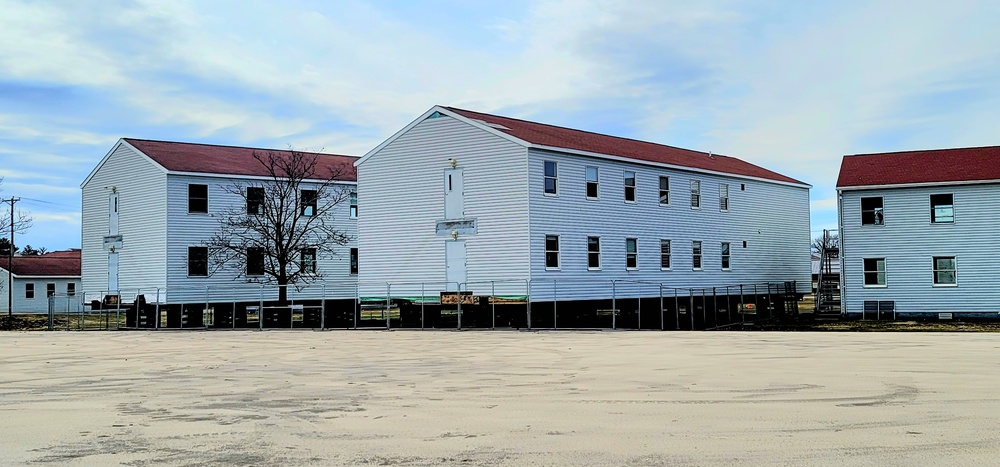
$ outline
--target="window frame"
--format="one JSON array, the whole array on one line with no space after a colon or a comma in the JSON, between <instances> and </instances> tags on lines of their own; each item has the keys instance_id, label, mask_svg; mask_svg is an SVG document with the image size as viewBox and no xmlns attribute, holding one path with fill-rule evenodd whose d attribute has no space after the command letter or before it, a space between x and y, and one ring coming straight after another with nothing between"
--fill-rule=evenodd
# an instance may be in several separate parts
<instances>
[{"instance_id":1,"label":"window frame","mask_svg":"<svg viewBox=\"0 0 1000 467\"><path fill-rule=\"evenodd\" d=\"M313 217L317 215L318 203L318 190L300 189L300 214L304 217ZM312 196L308 196L307 193L312 193ZM311 211L308 210L312 207Z\"/></svg>"},{"instance_id":2,"label":"window frame","mask_svg":"<svg viewBox=\"0 0 1000 467\"><path fill-rule=\"evenodd\" d=\"M52 297L56 295L57 289L56 283L46 283L46 297L48 298Z\"/></svg>"},{"instance_id":3,"label":"window frame","mask_svg":"<svg viewBox=\"0 0 1000 467\"><path fill-rule=\"evenodd\" d=\"M720 263L722 271L732 271L731 256L731 242L721 242L720 249Z\"/></svg>"},{"instance_id":4,"label":"window frame","mask_svg":"<svg viewBox=\"0 0 1000 467\"><path fill-rule=\"evenodd\" d=\"M543 247L544 249L544 253L543 257L545 269L550 271L561 270L561 250L560 235L554 234L545 234ZM554 253L555 262L555 266L549 266L549 255ZM555 250L549 250L549 243L550 239L554 239L555 243Z\"/></svg>"},{"instance_id":5,"label":"window frame","mask_svg":"<svg viewBox=\"0 0 1000 467\"><path fill-rule=\"evenodd\" d=\"M301 248L300 253L299 270L304 274L309 275L313 275L317 274L318 267L317 248ZM307 262L307 260L311 260L311 262Z\"/></svg>"},{"instance_id":6,"label":"window frame","mask_svg":"<svg viewBox=\"0 0 1000 467\"><path fill-rule=\"evenodd\" d=\"M637 203L637 173L632 170L623 170L623 198L625 203ZM628 174L631 174L631 186L629 183L630 178Z\"/></svg>"},{"instance_id":7,"label":"window frame","mask_svg":"<svg viewBox=\"0 0 1000 467\"><path fill-rule=\"evenodd\" d=\"M359 210L358 207L358 200L356 191L351 191L349 194L349 218L353 219L357 219Z\"/></svg>"},{"instance_id":8,"label":"window frame","mask_svg":"<svg viewBox=\"0 0 1000 467\"><path fill-rule=\"evenodd\" d=\"M671 239L660 239L660 271L672 271L672 250ZM666 259L665 266L664 265L664 258Z\"/></svg>"},{"instance_id":9,"label":"window frame","mask_svg":"<svg viewBox=\"0 0 1000 467\"><path fill-rule=\"evenodd\" d=\"M543 193L545 196L558 197L559 193L558 172L558 161L543 160ZM548 182L550 178L552 180L553 190L550 192L548 188ZM550 163L553 168L553 175L548 175L548 169Z\"/></svg>"},{"instance_id":10,"label":"window frame","mask_svg":"<svg viewBox=\"0 0 1000 467\"><path fill-rule=\"evenodd\" d=\"M246 266L245 275L248 277L255 277L264 276L265 262L264 248L255 247L247 248L246 261ZM259 262L259 270L251 271L251 262ZM253 252L257 250L257 258L255 258Z\"/></svg>"},{"instance_id":11,"label":"window frame","mask_svg":"<svg viewBox=\"0 0 1000 467\"><path fill-rule=\"evenodd\" d=\"M76 283L74 282L69 282L65 285L67 285L67 296L72 297L76 295Z\"/></svg>"},{"instance_id":12,"label":"window frame","mask_svg":"<svg viewBox=\"0 0 1000 467\"><path fill-rule=\"evenodd\" d=\"M35 297L35 287L33 282L25 282L25 300L33 300Z\"/></svg>"},{"instance_id":13,"label":"window frame","mask_svg":"<svg viewBox=\"0 0 1000 467\"><path fill-rule=\"evenodd\" d=\"M587 200L596 200L600 199L600 171L598 166L585 166L585 195ZM591 180L590 173L591 168L595 173L594 180ZM590 196L591 185L593 185L595 196Z\"/></svg>"},{"instance_id":14,"label":"window frame","mask_svg":"<svg viewBox=\"0 0 1000 467\"><path fill-rule=\"evenodd\" d=\"M186 263L187 269L187 277L192 278L209 277L208 264L208 248L203 246L188 246L187 251ZM204 274L192 274L192 271L198 272L194 269L197 264L193 260L193 251L204 251Z\"/></svg>"},{"instance_id":15,"label":"window frame","mask_svg":"<svg viewBox=\"0 0 1000 467\"><path fill-rule=\"evenodd\" d=\"M885 257L867 257L862 259L862 271L863 269L862 280L863 288L888 288L887 277L887 264ZM868 284L868 274L876 274L876 283L872 284ZM868 269L867 261L875 261L875 269L871 270ZM882 274L882 279L881 283L878 283L878 274ZM881 271L877 268L880 261L881 263Z\"/></svg>"},{"instance_id":16,"label":"window frame","mask_svg":"<svg viewBox=\"0 0 1000 467\"><path fill-rule=\"evenodd\" d=\"M698 240L692 240L692 271L703 271L704 269L703 259L704 253L703 246L703 242Z\"/></svg>"},{"instance_id":17,"label":"window frame","mask_svg":"<svg viewBox=\"0 0 1000 467\"><path fill-rule=\"evenodd\" d=\"M209 187L207 184L193 183L188 183L188 207L187 205L188 214L207 214L209 211ZM204 197L197 196L191 191L195 187L204 187L205 192ZM204 201L204 211L194 210L193 201Z\"/></svg>"},{"instance_id":18,"label":"window frame","mask_svg":"<svg viewBox=\"0 0 1000 467\"><path fill-rule=\"evenodd\" d=\"M691 209L701 209L701 185L700 180L691 179L690 184L690 193Z\"/></svg>"},{"instance_id":19,"label":"window frame","mask_svg":"<svg viewBox=\"0 0 1000 467\"><path fill-rule=\"evenodd\" d=\"M955 212L954 193L933 193L929 195L930 217L930 223L936 225L947 225L955 223ZM936 213L935 206L946 206L950 208L951 212L950 221L938 221L936 218ZM934 200L935 196L949 196L951 200L950 204L945 204L935 205Z\"/></svg>"},{"instance_id":20,"label":"window frame","mask_svg":"<svg viewBox=\"0 0 1000 467\"><path fill-rule=\"evenodd\" d=\"M625 242L625 260L626 270L639 270L638 259L638 239L634 237L626 237ZM629 248L630 242L633 247L633 251L629 253ZM630 267L630 260L633 265Z\"/></svg>"},{"instance_id":21,"label":"window frame","mask_svg":"<svg viewBox=\"0 0 1000 467\"><path fill-rule=\"evenodd\" d=\"M932 285L935 287L958 287L957 268L957 256L934 256L932 259ZM954 282L939 282L939 278L938 274L941 272L948 272L951 271ZM938 260L949 260L949 258L952 262L953 269L949 269L939 268L938 264Z\"/></svg>"},{"instance_id":22,"label":"window frame","mask_svg":"<svg viewBox=\"0 0 1000 467\"><path fill-rule=\"evenodd\" d=\"M349 275L359 275L359 256L358 247L353 247L355 248L350 248L349 259Z\"/></svg>"},{"instance_id":23,"label":"window frame","mask_svg":"<svg viewBox=\"0 0 1000 467\"><path fill-rule=\"evenodd\" d=\"M600 236L587 236L587 269L591 271L598 271L602 270L601 238ZM596 258L596 266L592 266L591 258ZM591 245L596 245L596 250L591 249ZM591 243L593 239L595 242Z\"/></svg>"},{"instance_id":24,"label":"window frame","mask_svg":"<svg viewBox=\"0 0 1000 467\"><path fill-rule=\"evenodd\" d=\"M720 183L719 185L720 207L720 212L729 212L730 209L729 186L728 184Z\"/></svg>"},{"instance_id":25,"label":"window frame","mask_svg":"<svg viewBox=\"0 0 1000 467\"><path fill-rule=\"evenodd\" d=\"M660 206L670 206L670 176L660 175L659 178L659 191L658 202ZM666 186L664 189L664 184ZM663 200L666 199L666 202Z\"/></svg>"},{"instance_id":26,"label":"window frame","mask_svg":"<svg viewBox=\"0 0 1000 467\"><path fill-rule=\"evenodd\" d=\"M868 196L868 197L859 197L859 207L861 214L860 220L861 222L861 226L885 226L885 202L883 196ZM877 199L881 200L880 207L875 208L874 206L871 210L866 210L864 206L866 199L872 200ZM872 223L867 223L865 222L866 212L872 212Z\"/></svg>"},{"instance_id":27,"label":"window frame","mask_svg":"<svg viewBox=\"0 0 1000 467\"><path fill-rule=\"evenodd\" d=\"M266 197L265 190L263 187L248 186L246 190L246 209L247 215L263 215L262 209L264 205L265 195ZM259 198L255 195L259 193Z\"/></svg>"}]
</instances>

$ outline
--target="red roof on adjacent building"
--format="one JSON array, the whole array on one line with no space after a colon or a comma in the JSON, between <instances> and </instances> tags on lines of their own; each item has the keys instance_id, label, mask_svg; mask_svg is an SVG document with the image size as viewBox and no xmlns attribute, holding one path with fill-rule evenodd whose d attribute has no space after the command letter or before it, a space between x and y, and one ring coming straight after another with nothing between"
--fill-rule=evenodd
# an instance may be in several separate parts
<instances>
[{"instance_id":1,"label":"red roof on adjacent building","mask_svg":"<svg viewBox=\"0 0 1000 467\"><path fill-rule=\"evenodd\" d=\"M81 276L81 250L77 249L64 251L58 251L35 256L13 256L11 266L11 271L16 276ZM0 268L6 270L8 266L8 258L0 258Z\"/></svg>"},{"instance_id":2,"label":"red roof on adjacent building","mask_svg":"<svg viewBox=\"0 0 1000 467\"><path fill-rule=\"evenodd\" d=\"M623 157L643 161L712 171L805 185L805 183L733 157L696 151L648 142L549 125L454 108L445 107L449 110L470 119L479 120L500 131L532 144Z\"/></svg>"},{"instance_id":3,"label":"red roof on adjacent building","mask_svg":"<svg viewBox=\"0 0 1000 467\"><path fill-rule=\"evenodd\" d=\"M253 157L254 153L260 154L270 152L283 155L290 155L292 151L231 146L147 140L126 138L125 141L170 171L253 176L268 176L262 165ZM356 172L353 164L358 157L296 151L305 154L318 156L317 173L324 175L328 173L336 174L335 179L342 181L356 181Z\"/></svg>"},{"instance_id":4,"label":"red roof on adjacent building","mask_svg":"<svg viewBox=\"0 0 1000 467\"><path fill-rule=\"evenodd\" d=\"M837 188L851 187L930 183L965 182L1000 180L1000 146L985 147L910 151L902 152L850 155L843 157Z\"/></svg>"}]
</instances>

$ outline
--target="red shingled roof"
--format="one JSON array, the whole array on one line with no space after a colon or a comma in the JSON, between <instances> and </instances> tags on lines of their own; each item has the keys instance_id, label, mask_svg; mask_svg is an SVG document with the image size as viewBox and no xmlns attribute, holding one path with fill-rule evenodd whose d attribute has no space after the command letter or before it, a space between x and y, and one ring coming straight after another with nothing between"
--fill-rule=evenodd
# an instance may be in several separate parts
<instances>
[{"instance_id":1,"label":"red shingled roof","mask_svg":"<svg viewBox=\"0 0 1000 467\"><path fill-rule=\"evenodd\" d=\"M255 176L268 176L260 163L253 158L254 152L271 152L288 155L292 151L230 146L147 140L127 138L124 140L165 168L170 171ZM331 173L339 174L336 179L342 181L356 181L356 172L353 164L357 158L352 156L302 152L303 154L318 155L318 174Z\"/></svg>"},{"instance_id":2,"label":"red shingled roof","mask_svg":"<svg viewBox=\"0 0 1000 467\"><path fill-rule=\"evenodd\" d=\"M498 130L532 144L575 150L628 158L644 161L707 170L724 173L805 185L805 183L733 157L707 153L631 139L612 136L498 116L449 107L444 107L467 118L483 121ZM499 125L506 128L499 128L493 125Z\"/></svg>"},{"instance_id":3,"label":"red shingled roof","mask_svg":"<svg viewBox=\"0 0 1000 467\"><path fill-rule=\"evenodd\" d=\"M79 249L64 251L58 251L36 256L14 256L11 268L14 275L21 276L81 276L81 253ZM8 258L0 258L0 268L6 270L8 266Z\"/></svg>"},{"instance_id":4,"label":"red shingled roof","mask_svg":"<svg viewBox=\"0 0 1000 467\"><path fill-rule=\"evenodd\" d=\"M843 157L837 188L848 187L930 183L937 183L1000 180L1000 145L991 147L962 148L870 154L850 155Z\"/></svg>"}]
</instances>

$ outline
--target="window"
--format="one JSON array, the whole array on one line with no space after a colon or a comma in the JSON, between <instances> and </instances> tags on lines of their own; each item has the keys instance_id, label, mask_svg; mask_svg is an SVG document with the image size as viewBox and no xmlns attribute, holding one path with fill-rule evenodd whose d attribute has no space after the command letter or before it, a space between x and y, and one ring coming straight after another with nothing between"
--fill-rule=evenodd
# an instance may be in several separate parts
<instances>
[{"instance_id":1,"label":"window","mask_svg":"<svg viewBox=\"0 0 1000 467\"><path fill-rule=\"evenodd\" d=\"M729 193L728 184L719 184L720 207L720 211L727 212L729 209Z\"/></svg>"},{"instance_id":2,"label":"window","mask_svg":"<svg viewBox=\"0 0 1000 467\"><path fill-rule=\"evenodd\" d=\"M203 184L188 184L188 213L208 213L208 186Z\"/></svg>"},{"instance_id":3,"label":"window","mask_svg":"<svg viewBox=\"0 0 1000 467\"><path fill-rule=\"evenodd\" d=\"M350 218L358 218L358 209L357 192L351 192L349 196L350 208Z\"/></svg>"},{"instance_id":4,"label":"window","mask_svg":"<svg viewBox=\"0 0 1000 467\"><path fill-rule=\"evenodd\" d=\"M559 235L545 235L545 267L548 269L559 269Z\"/></svg>"},{"instance_id":5,"label":"window","mask_svg":"<svg viewBox=\"0 0 1000 467\"><path fill-rule=\"evenodd\" d=\"M56 284L54 283L47 283L46 286L46 296L49 297L53 297L56 293Z\"/></svg>"},{"instance_id":6,"label":"window","mask_svg":"<svg viewBox=\"0 0 1000 467\"><path fill-rule=\"evenodd\" d=\"M357 275L359 270L359 263L358 248L350 248L350 274Z\"/></svg>"},{"instance_id":7,"label":"window","mask_svg":"<svg viewBox=\"0 0 1000 467\"><path fill-rule=\"evenodd\" d=\"M953 194L935 194L930 196L931 218L931 223L954 223L954 213Z\"/></svg>"},{"instance_id":8,"label":"window","mask_svg":"<svg viewBox=\"0 0 1000 467\"><path fill-rule=\"evenodd\" d=\"M304 216L312 216L316 215L317 203L317 192L313 190L301 190L300 198L301 200L301 214Z\"/></svg>"},{"instance_id":9,"label":"window","mask_svg":"<svg viewBox=\"0 0 1000 467\"><path fill-rule=\"evenodd\" d=\"M265 257L263 248L248 248L247 253L246 276L260 276L264 274Z\"/></svg>"},{"instance_id":10,"label":"window","mask_svg":"<svg viewBox=\"0 0 1000 467\"><path fill-rule=\"evenodd\" d=\"M883 225L884 221L883 210L883 197L863 197L861 200L861 215L862 225Z\"/></svg>"},{"instance_id":11,"label":"window","mask_svg":"<svg viewBox=\"0 0 1000 467\"><path fill-rule=\"evenodd\" d=\"M76 286L76 284L72 282L68 282L70 283L67 283L67 295L70 296L75 296Z\"/></svg>"},{"instance_id":12,"label":"window","mask_svg":"<svg viewBox=\"0 0 1000 467\"><path fill-rule=\"evenodd\" d=\"M692 268L695 270L702 270L702 241L692 241Z\"/></svg>"},{"instance_id":13,"label":"window","mask_svg":"<svg viewBox=\"0 0 1000 467\"><path fill-rule=\"evenodd\" d=\"M635 202L636 198L636 177L635 172L631 171L624 171L624 197L625 201L630 202Z\"/></svg>"},{"instance_id":14,"label":"window","mask_svg":"<svg viewBox=\"0 0 1000 467\"><path fill-rule=\"evenodd\" d=\"M957 266L955 257L933 257L933 265L934 285L957 285Z\"/></svg>"},{"instance_id":15,"label":"window","mask_svg":"<svg viewBox=\"0 0 1000 467\"><path fill-rule=\"evenodd\" d=\"M745 191L746 190L746 186L745 184L741 184L741 191Z\"/></svg>"},{"instance_id":16,"label":"window","mask_svg":"<svg viewBox=\"0 0 1000 467\"><path fill-rule=\"evenodd\" d=\"M246 194L246 207L248 215L258 215L263 214L262 209L265 196L264 188L260 187L248 187Z\"/></svg>"},{"instance_id":17,"label":"window","mask_svg":"<svg viewBox=\"0 0 1000 467\"><path fill-rule=\"evenodd\" d=\"M586 166L586 197L592 199L597 199L599 196L599 171L598 167L590 166Z\"/></svg>"},{"instance_id":18,"label":"window","mask_svg":"<svg viewBox=\"0 0 1000 467\"><path fill-rule=\"evenodd\" d=\"M731 253L730 242L721 242L721 266L723 270L731 270Z\"/></svg>"},{"instance_id":19,"label":"window","mask_svg":"<svg viewBox=\"0 0 1000 467\"><path fill-rule=\"evenodd\" d=\"M554 195L558 194L557 189L558 170L556 161L544 161L544 193Z\"/></svg>"},{"instance_id":20,"label":"window","mask_svg":"<svg viewBox=\"0 0 1000 467\"><path fill-rule=\"evenodd\" d=\"M700 208L700 181L696 180L691 180L691 206L694 210Z\"/></svg>"},{"instance_id":21,"label":"window","mask_svg":"<svg viewBox=\"0 0 1000 467\"><path fill-rule=\"evenodd\" d=\"M664 205L669 205L669 177L665 176L659 176L659 204Z\"/></svg>"},{"instance_id":22,"label":"window","mask_svg":"<svg viewBox=\"0 0 1000 467\"><path fill-rule=\"evenodd\" d=\"M316 252L316 248L303 248L300 253L300 269L303 273L310 274L315 274L317 270Z\"/></svg>"},{"instance_id":23,"label":"window","mask_svg":"<svg viewBox=\"0 0 1000 467\"><path fill-rule=\"evenodd\" d=\"M865 314L871 313L876 314L876 316L884 314L893 314L895 310L894 301L863 301L863 310Z\"/></svg>"},{"instance_id":24,"label":"window","mask_svg":"<svg viewBox=\"0 0 1000 467\"><path fill-rule=\"evenodd\" d=\"M626 238L626 265L627 269L638 269L637 260L637 239L633 238Z\"/></svg>"},{"instance_id":25,"label":"window","mask_svg":"<svg viewBox=\"0 0 1000 467\"><path fill-rule=\"evenodd\" d=\"M588 269L596 270L601 268L600 237L587 237L588 263Z\"/></svg>"},{"instance_id":26,"label":"window","mask_svg":"<svg viewBox=\"0 0 1000 467\"><path fill-rule=\"evenodd\" d=\"M660 251L661 269L671 269L671 241L668 239L661 239L660 244Z\"/></svg>"},{"instance_id":27,"label":"window","mask_svg":"<svg viewBox=\"0 0 1000 467\"><path fill-rule=\"evenodd\" d=\"M881 287L886 285L885 258L863 258L864 278L864 286Z\"/></svg>"},{"instance_id":28,"label":"window","mask_svg":"<svg viewBox=\"0 0 1000 467\"><path fill-rule=\"evenodd\" d=\"M34 297L34 283L26 283L25 286L25 298L28 299L33 299Z\"/></svg>"},{"instance_id":29,"label":"window","mask_svg":"<svg viewBox=\"0 0 1000 467\"><path fill-rule=\"evenodd\" d=\"M197 277L208 277L208 251L207 247L188 247L188 276Z\"/></svg>"},{"instance_id":30,"label":"window","mask_svg":"<svg viewBox=\"0 0 1000 467\"><path fill-rule=\"evenodd\" d=\"M745 241L742 241L742 248L746 249L748 245L747 246L747 241L743 240Z\"/></svg>"}]
</instances>

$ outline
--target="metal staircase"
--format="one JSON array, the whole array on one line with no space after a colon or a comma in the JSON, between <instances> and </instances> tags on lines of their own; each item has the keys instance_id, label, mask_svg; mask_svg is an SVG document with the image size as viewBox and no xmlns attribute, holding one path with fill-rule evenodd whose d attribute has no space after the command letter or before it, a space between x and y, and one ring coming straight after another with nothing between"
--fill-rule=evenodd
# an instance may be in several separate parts
<instances>
[{"instance_id":1,"label":"metal staircase","mask_svg":"<svg viewBox=\"0 0 1000 467\"><path fill-rule=\"evenodd\" d=\"M814 309L816 319L839 319L841 314L841 300L839 264L840 254L839 237L831 235L831 230L823 230L823 241L819 251L820 259ZM834 272L834 264L838 264L837 273Z\"/></svg>"}]
</instances>

